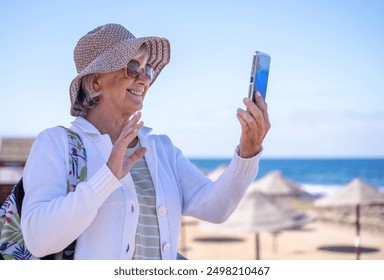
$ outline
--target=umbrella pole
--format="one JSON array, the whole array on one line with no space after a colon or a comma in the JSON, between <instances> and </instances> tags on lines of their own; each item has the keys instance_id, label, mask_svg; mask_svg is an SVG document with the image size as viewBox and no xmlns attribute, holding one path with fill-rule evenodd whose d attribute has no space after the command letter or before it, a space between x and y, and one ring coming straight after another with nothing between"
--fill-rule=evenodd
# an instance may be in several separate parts
<instances>
[{"instance_id":1,"label":"umbrella pole","mask_svg":"<svg viewBox=\"0 0 384 280\"><path fill-rule=\"evenodd\" d=\"M280 233L281 232L274 232L272 233L273 237L273 253L275 254L277 251L277 238Z\"/></svg>"},{"instance_id":2,"label":"umbrella pole","mask_svg":"<svg viewBox=\"0 0 384 280\"><path fill-rule=\"evenodd\" d=\"M356 208L356 229L355 246L356 260L359 260L360 258L361 249L360 248L360 205L357 205Z\"/></svg>"},{"instance_id":3,"label":"umbrella pole","mask_svg":"<svg viewBox=\"0 0 384 280\"><path fill-rule=\"evenodd\" d=\"M259 233L256 233L255 239L256 255L256 260L260 260L260 242Z\"/></svg>"}]
</instances>

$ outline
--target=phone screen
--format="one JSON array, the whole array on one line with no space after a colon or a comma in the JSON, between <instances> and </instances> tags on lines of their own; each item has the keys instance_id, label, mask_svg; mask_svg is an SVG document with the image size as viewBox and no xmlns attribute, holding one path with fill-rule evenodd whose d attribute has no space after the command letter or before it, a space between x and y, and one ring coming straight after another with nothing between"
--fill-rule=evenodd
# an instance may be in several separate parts
<instances>
[{"instance_id":1,"label":"phone screen","mask_svg":"<svg viewBox=\"0 0 384 280\"><path fill-rule=\"evenodd\" d=\"M255 54L254 65L253 64L254 69L254 73L251 78L251 81L253 81L251 98L255 103L255 95L258 90L265 101L266 95L268 80L270 64L270 56L264 53L258 52L258 50Z\"/></svg>"}]
</instances>

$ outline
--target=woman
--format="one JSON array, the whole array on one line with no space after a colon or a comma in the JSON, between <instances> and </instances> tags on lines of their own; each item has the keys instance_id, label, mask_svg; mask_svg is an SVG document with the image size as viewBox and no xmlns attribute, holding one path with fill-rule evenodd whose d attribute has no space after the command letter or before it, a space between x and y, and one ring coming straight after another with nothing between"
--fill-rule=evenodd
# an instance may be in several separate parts
<instances>
[{"instance_id":1,"label":"woman","mask_svg":"<svg viewBox=\"0 0 384 280\"><path fill-rule=\"evenodd\" d=\"M24 171L25 198L23 204L22 229L25 241L30 252L38 257L56 253L60 259L60 252L76 239L75 259L176 259L179 234L182 214L217 223L225 221L234 210L257 173L262 142L270 126L266 106L262 99L258 97L257 106L246 98L245 103L247 110L238 109L237 116L242 128L240 142L228 167L217 181L213 182L207 178L183 156L181 151L175 147L167 136L151 135L149 128L143 126L140 113L146 93L170 58L169 42L165 39L156 37L136 38L121 25L107 24L91 31L80 39L74 51L74 58L78 74L70 85L71 114L77 117L70 128L80 136L87 152L87 181L78 184L75 192L67 193L68 146L66 132L58 127L45 130L36 139Z\"/></svg>"}]
</instances>

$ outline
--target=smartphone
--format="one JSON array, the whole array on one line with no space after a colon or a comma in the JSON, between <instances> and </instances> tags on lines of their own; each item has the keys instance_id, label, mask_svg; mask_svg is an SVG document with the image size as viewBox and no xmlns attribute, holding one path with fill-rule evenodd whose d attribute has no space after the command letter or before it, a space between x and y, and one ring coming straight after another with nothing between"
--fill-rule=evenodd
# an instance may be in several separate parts
<instances>
[{"instance_id":1,"label":"smartphone","mask_svg":"<svg viewBox=\"0 0 384 280\"><path fill-rule=\"evenodd\" d=\"M268 54L256 51L253 56L251 73L249 91L249 97L252 101L256 103L256 92L259 91L265 102L266 96L267 86L269 73L270 63L270 57Z\"/></svg>"}]
</instances>

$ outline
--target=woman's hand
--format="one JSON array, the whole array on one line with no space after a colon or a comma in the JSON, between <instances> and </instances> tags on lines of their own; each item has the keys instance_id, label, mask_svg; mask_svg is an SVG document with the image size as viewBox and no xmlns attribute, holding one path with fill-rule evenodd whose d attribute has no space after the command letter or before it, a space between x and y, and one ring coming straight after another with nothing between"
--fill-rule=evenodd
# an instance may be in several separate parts
<instances>
[{"instance_id":1,"label":"woman's hand","mask_svg":"<svg viewBox=\"0 0 384 280\"><path fill-rule=\"evenodd\" d=\"M250 99L246 98L243 101L247 108L247 111L239 108L237 112L237 117L241 125L242 131L240 141L239 150L239 156L245 158L249 158L254 156L260 152L262 148L262 143L265 137L271 126L269 120L267 109L267 106L263 99L258 92L256 95L256 99L257 107Z\"/></svg>"},{"instance_id":2,"label":"woman's hand","mask_svg":"<svg viewBox=\"0 0 384 280\"><path fill-rule=\"evenodd\" d=\"M136 150L129 158L126 154L126 150L128 146L137 136L139 129L143 127L143 122L139 121L142 113L138 112L129 120L125 126L117 139L114 144L109 158L107 164L115 176L120 179L126 176L134 165L146 152L146 148L142 147Z\"/></svg>"}]
</instances>

